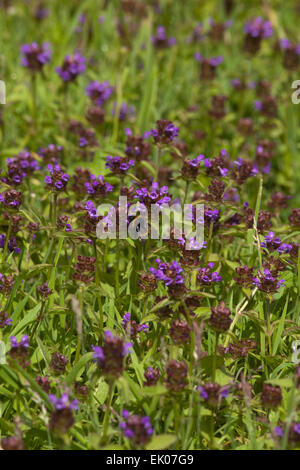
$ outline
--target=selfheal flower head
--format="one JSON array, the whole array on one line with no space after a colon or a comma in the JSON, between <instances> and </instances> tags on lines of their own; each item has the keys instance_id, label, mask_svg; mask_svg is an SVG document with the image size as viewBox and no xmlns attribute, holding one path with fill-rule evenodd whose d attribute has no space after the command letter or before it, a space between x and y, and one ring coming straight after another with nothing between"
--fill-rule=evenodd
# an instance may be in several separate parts
<instances>
[{"instance_id":1,"label":"selfheal flower head","mask_svg":"<svg viewBox=\"0 0 300 470\"><path fill-rule=\"evenodd\" d=\"M156 32L156 33L152 38L152 42L155 47L159 49L163 49L168 48L172 46L176 43L176 39L173 37L168 37L166 33L165 28L162 26L158 26Z\"/></svg>"},{"instance_id":2,"label":"selfheal flower head","mask_svg":"<svg viewBox=\"0 0 300 470\"><path fill-rule=\"evenodd\" d=\"M21 61L21 65L27 68L33 72L41 71L44 65L50 61L51 57L51 51L49 43L45 43L41 46L34 42L32 44L26 44L22 45L21 50L22 56Z\"/></svg>"},{"instance_id":3,"label":"selfheal flower head","mask_svg":"<svg viewBox=\"0 0 300 470\"><path fill-rule=\"evenodd\" d=\"M152 386L156 385L160 377L160 372L159 368L153 369L152 367L148 367L147 371L144 374L145 380L144 385L147 386Z\"/></svg>"},{"instance_id":4,"label":"selfheal flower head","mask_svg":"<svg viewBox=\"0 0 300 470\"><path fill-rule=\"evenodd\" d=\"M120 425L125 437L131 440L134 446L139 447L144 447L149 441L154 431L151 426L150 419L147 415L143 417L138 415L133 414L131 415L127 410L123 410L122 415L124 421Z\"/></svg>"},{"instance_id":5,"label":"selfheal flower head","mask_svg":"<svg viewBox=\"0 0 300 470\"><path fill-rule=\"evenodd\" d=\"M197 279L200 284L206 285L210 285L214 283L215 282L219 282L221 281L221 277L219 273L215 271L212 271L214 267L214 263L212 262L208 264L206 268L201 268L198 270Z\"/></svg>"},{"instance_id":6,"label":"selfheal flower head","mask_svg":"<svg viewBox=\"0 0 300 470\"><path fill-rule=\"evenodd\" d=\"M93 81L91 82L90 82L86 89L86 93L90 98L97 106L101 106L109 99L112 94L114 89L107 80L101 83L98 81Z\"/></svg>"},{"instance_id":7,"label":"selfheal flower head","mask_svg":"<svg viewBox=\"0 0 300 470\"><path fill-rule=\"evenodd\" d=\"M103 374L112 377L118 378L122 373L124 369L124 359L130 352L132 346L132 342L125 342L124 339L113 335L111 331L105 331L103 343L102 347L96 346L92 348L94 352L93 357L94 360L102 370Z\"/></svg>"},{"instance_id":8,"label":"selfheal flower head","mask_svg":"<svg viewBox=\"0 0 300 470\"><path fill-rule=\"evenodd\" d=\"M92 174L90 174L89 179L89 181L84 184L86 191L88 194L96 199L105 197L107 194L113 191L113 186L108 183L109 182L104 181L104 179L102 175L96 176Z\"/></svg>"},{"instance_id":9,"label":"selfheal flower head","mask_svg":"<svg viewBox=\"0 0 300 470\"><path fill-rule=\"evenodd\" d=\"M226 308L225 303L224 301L221 301L217 307L211 307L211 316L209 320L209 323L211 327L215 330L219 332L223 332L228 330L232 322L230 318L231 313L230 309Z\"/></svg>"},{"instance_id":10,"label":"selfheal flower head","mask_svg":"<svg viewBox=\"0 0 300 470\"><path fill-rule=\"evenodd\" d=\"M77 399L70 401L67 393L63 393L61 397L57 397L52 394L48 395L49 400L53 405L55 409L51 414L50 423L50 429L60 434L64 434L73 426L74 422L73 410L78 410L78 403L79 403Z\"/></svg>"},{"instance_id":11,"label":"selfheal flower head","mask_svg":"<svg viewBox=\"0 0 300 470\"><path fill-rule=\"evenodd\" d=\"M163 282L167 286L174 284L184 284L184 279L182 274L183 270L177 261L174 261L170 263L163 263L160 259L156 259L157 269L151 267L149 270L158 280Z\"/></svg>"},{"instance_id":12,"label":"selfheal flower head","mask_svg":"<svg viewBox=\"0 0 300 470\"><path fill-rule=\"evenodd\" d=\"M270 21L265 21L260 17L256 17L256 18L249 22L247 22L244 28L244 32L254 37L268 38L268 37L272 36L273 32L273 29Z\"/></svg>"},{"instance_id":13,"label":"selfheal flower head","mask_svg":"<svg viewBox=\"0 0 300 470\"><path fill-rule=\"evenodd\" d=\"M85 71L86 67L85 62L86 64L86 59L79 53L81 52L77 52L73 55L67 55L64 59L62 66L56 68L56 71L61 78L65 82L70 82L74 81L77 77Z\"/></svg>"},{"instance_id":14,"label":"selfheal flower head","mask_svg":"<svg viewBox=\"0 0 300 470\"><path fill-rule=\"evenodd\" d=\"M257 277L253 278L253 285L255 285L259 290L268 294L272 293L276 293L278 289L282 286L283 286L285 281L282 279L278 280L277 274L271 272L269 269L265 268L262 273L259 271Z\"/></svg>"},{"instance_id":15,"label":"selfheal flower head","mask_svg":"<svg viewBox=\"0 0 300 470\"><path fill-rule=\"evenodd\" d=\"M123 327L126 332L128 331L130 335L131 338L135 338L139 332L147 330L150 326L146 324L138 324L135 320L131 320L131 314L128 312L123 315L122 319L122 323L121 323Z\"/></svg>"},{"instance_id":16,"label":"selfheal flower head","mask_svg":"<svg viewBox=\"0 0 300 470\"><path fill-rule=\"evenodd\" d=\"M67 393L63 393L61 397L56 397L53 393L48 396L50 402L52 403L56 410L61 410L66 409L77 410L78 408L78 403L79 403L77 399L70 401Z\"/></svg>"},{"instance_id":17,"label":"selfheal flower head","mask_svg":"<svg viewBox=\"0 0 300 470\"><path fill-rule=\"evenodd\" d=\"M106 158L106 162L105 167L111 170L112 173L120 175L124 175L131 167L135 165L135 163L133 159L128 159L128 157L111 156L107 156Z\"/></svg>"},{"instance_id":18,"label":"selfheal flower head","mask_svg":"<svg viewBox=\"0 0 300 470\"><path fill-rule=\"evenodd\" d=\"M19 342L17 340L15 336L11 336L10 339L11 344L11 348L9 352L9 356L14 360L18 362L21 366L21 367L25 368L29 366L30 362L28 358L29 353L28 348L29 350L29 338L27 335L23 335L23 336Z\"/></svg>"},{"instance_id":19,"label":"selfheal flower head","mask_svg":"<svg viewBox=\"0 0 300 470\"><path fill-rule=\"evenodd\" d=\"M168 192L169 188L166 186L159 187L158 182L152 182L150 186L146 187L139 187L136 191L134 197L136 199L142 204L147 207L150 208L152 204L159 205L167 204L171 201L171 197Z\"/></svg>"},{"instance_id":20,"label":"selfheal flower head","mask_svg":"<svg viewBox=\"0 0 300 470\"><path fill-rule=\"evenodd\" d=\"M172 122L164 119L156 121L156 128L149 131L149 133L154 139L155 143L160 144L167 145L173 141L174 140L175 140L179 133L179 128L175 126Z\"/></svg>"},{"instance_id":21,"label":"selfheal flower head","mask_svg":"<svg viewBox=\"0 0 300 470\"><path fill-rule=\"evenodd\" d=\"M229 391L227 387L221 387L219 384L215 383L206 383L202 386L197 387L197 391L201 392L200 393L200 397L205 400L210 407L215 408L219 406L222 400L222 399L226 398L229 394Z\"/></svg>"},{"instance_id":22,"label":"selfheal flower head","mask_svg":"<svg viewBox=\"0 0 300 470\"><path fill-rule=\"evenodd\" d=\"M11 345L12 348L16 348L20 347L25 348L29 348L29 338L27 335L23 335L19 343L14 335L10 337Z\"/></svg>"},{"instance_id":23,"label":"selfheal flower head","mask_svg":"<svg viewBox=\"0 0 300 470\"><path fill-rule=\"evenodd\" d=\"M66 189L69 178L69 175L66 173L64 173L59 164L51 164L47 165L47 167L48 172L49 170L50 175L46 176L44 180L45 183L48 188L55 192L60 191L62 191Z\"/></svg>"},{"instance_id":24,"label":"selfheal flower head","mask_svg":"<svg viewBox=\"0 0 300 470\"><path fill-rule=\"evenodd\" d=\"M261 44L262 39L271 37L273 33L273 29L270 21L264 21L262 17L257 17L251 21L246 23L244 30L245 34L244 46L244 50L251 54L255 54L259 51Z\"/></svg>"},{"instance_id":25,"label":"selfheal flower head","mask_svg":"<svg viewBox=\"0 0 300 470\"><path fill-rule=\"evenodd\" d=\"M6 326L10 326L12 322L12 319L8 317L8 315L4 310L0 311L0 328L4 328Z\"/></svg>"}]
</instances>

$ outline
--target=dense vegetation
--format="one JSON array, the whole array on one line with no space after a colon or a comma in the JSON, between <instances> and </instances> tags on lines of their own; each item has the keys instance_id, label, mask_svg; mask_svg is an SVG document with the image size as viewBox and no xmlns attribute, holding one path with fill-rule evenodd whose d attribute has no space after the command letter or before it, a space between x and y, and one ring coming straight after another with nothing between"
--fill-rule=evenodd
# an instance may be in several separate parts
<instances>
[{"instance_id":1,"label":"dense vegetation","mask_svg":"<svg viewBox=\"0 0 300 470\"><path fill-rule=\"evenodd\" d=\"M0 78L6 84L6 104L0 105L1 164L0 215L0 433L2 449L300 449L300 353L300 214L299 106L294 81L299 79L299 1L177 0L113 0L32 1L2 0L0 4ZM99 239L96 232L97 223L112 224L111 212L100 214L96 207L105 202L114 205L118 222L124 210L118 203L120 195L127 197L128 204L161 205L168 203L189 204L191 222L197 223L196 205L204 204L204 243L187 250L188 236L177 237L173 229L169 239L150 239L150 225L142 228L134 214L125 216L125 224L137 227L138 238Z\"/></svg>"}]
</instances>

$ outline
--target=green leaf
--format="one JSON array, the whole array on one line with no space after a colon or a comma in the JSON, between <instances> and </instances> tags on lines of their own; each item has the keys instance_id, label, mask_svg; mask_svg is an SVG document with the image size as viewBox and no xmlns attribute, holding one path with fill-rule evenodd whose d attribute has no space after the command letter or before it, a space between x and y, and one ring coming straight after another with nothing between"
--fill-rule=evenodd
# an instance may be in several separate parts
<instances>
[{"instance_id":1,"label":"green leaf","mask_svg":"<svg viewBox=\"0 0 300 470\"><path fill-rule=\"evenodd\" d=\"M65 380L66 385L70 385L75 381L77 376L79 375L81 370L84 368L86 363L92 360L93 356L93 352L89 352L82 356L79 360L73 367L68 375Z\"/></svg>"},{"instance_id":2,"label":"green leaf","mask_svg":"<svg viewBox=\"0 0 300 470\"><path fill-rule=\"evenodd\" d=\"M159 434L161 435L154 436L151 441L146 447L146 450L162 450L167 449L175 443L177 439L176 435L172 434Z\"/></svg>"}]
</instances>

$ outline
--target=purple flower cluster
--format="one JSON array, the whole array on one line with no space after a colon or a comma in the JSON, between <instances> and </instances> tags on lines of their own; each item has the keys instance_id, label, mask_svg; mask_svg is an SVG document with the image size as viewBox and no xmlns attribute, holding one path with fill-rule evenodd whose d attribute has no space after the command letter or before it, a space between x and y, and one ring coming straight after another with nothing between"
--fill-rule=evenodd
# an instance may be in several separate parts
<instances>
[{"instance_id":1,"label":"purple flower cluster","mask_svg":"<svg viewBox=\"0 0 300 470\"><path fill-rule=\"evenodd\" d=\"M17 340L15 336L11 336L10 338L11 346L9 353L10 358L11 358L19 363L24 368L29 366L30 362L28 358L29 352L28 350L30 345L29 344L29 338L27 335L23 335L23 336L19 342Z\"/></svg>"},{"instance_id":2,"label":"purple flower cluster","mask_svg":"<svg viewBox=\"0 0 300 470\"><path fill-rule=\"evenodd\" d=\"M31 153L26 150L19 153L19 154L11 158L7 158L7 172L4 177L1 178L3 182L9 185L13 186L17 186L21 184L23 180L27 175L32 173L40 169L38 162L31 154Z\"/></svg>"},{"instance_id":3,"label":"purple flower cluster","mask_svg":"<svg viewBox=\"0 0 300 470\"><path fill-rule=\"evenodd\" d=\"M120 426L123 432L125 437L131 440L135 446L142 447L147 444L151 437L154 431L151 426L150 418L147 416L142 417L134 414L130 415L129 411L123 409L122 416L125 421L120 424Z\"/></svg>"},{"instance_id":4,"label":"purple flower cluster","mask_svg":"<svg viewBox=\"0 0 300 470\"><path fill-rule=\"evenodd\" d=\"M147 372L146 370L144 374L145 380L144 385L147 386L152 386L156 385L160 377L160 372L159 368L153 369L152 367L148 367Z\"/></svg>"},{"instance_id":5,"label":"purple flower cluster","mask_svg":"<svg viewBox=\"0 0 300 470\"><path fill-rule=\"evenodd\" d=\"M228 170L226 158L228 157L227 151L224 149L222 149L218 158L213 159L205 158L203 161L207 174L211 176L219 176L226 177L228 174Z\"/></svg>"},{"instance_id":6,"label":"purple flower cluster","mask_svg":"<svg viewBox=\"0 0 300 470\"><path fill-rule=\"evenodd\" d=\"M221 277L219 273L215 271L212 271L214 267L214 262L209 262L206 268L202 268L198 269L197 277L198 283L206 285L210 285L215 282L220 282L222 278Z\"/></svg>"},{"instance_id":7,"label":"purple flower cluster","mask_svg":"<svg viewBox=\"0 0 300 470\"><path fill-rule=\"evenodd\" d=\"M174 261L170 263L165 263L158 259L154 260L158 265L157 269L150 267L149 270L152 274L154 274L158 281L162 281L166 286L177 284L184 284L184 279L182 274L183 270L178 262Z\"/></svg>"},{"instance_id":8,"label":"purple flower cluster","mask_svg":"<svg viewBox=\"0 0 300 470\"><path fill-rule=\"evenodd\" d=\"M59 162L61 155L63 149L62 146L56 146L55 144L51 143L47 146L47 147L39 149L38 153L43 159L45 163L51 163L56 164Z\"/></svg>"},{"instance_id":9,"label":"purple flower cluster","mask_svg":"<svg viewBox=\"0 0 300 470\"><path fill-rule=\"evenodd\" d=\"M253 279L253 285L257 285L255 286L261 291L267 293L275 293L282 286L283 286L285 281L282 279L278 280L276 276L274 274L273 275L269 269L265 268L263 271L263 273L259 272L258 277L254 278Z\"/></svg>"},{"instance_id":10,"label":"purple flower cluster","mask_svg":"<svg viewBox=\"0 0 300 470\"><path fill-rule=\"evenodd\" d=\"M56 410L61 410L66 409L77 410L78 408L78 401L77 399L70 401L67 393L63 393L61 397L60 398L56 397L53 393L48 396L49 400L53 405Z\"/></svg>"},{"instance_id":11,"label":"purple flower cluster","mask_svg":"<svg viewBox=\"0 0 300 470\"><path fill-rule=\"evenodd\" d=\"M29 338L27 335L23 335L19 343L14 335L10 337L11 347L13 348L17 348L21 347L25 348L29 348Z\"/></svg>"},{"instance_id":12,"label":"purple flower cluster","mask_svg":"<svg viewBox=\"0 0 300 470\"><path fill-rule=\"evenodd\" d=\"M133 159L129 159L125 157L113 156L107 156L106 161L105 167L109 169L115 174L125 174L131 167L135 165L135 163Z\"/></svg>"},{"instance_id":13,"label":"purple flower cluster","mask_svg":"<svg viewBox=\"0 0 300 470\"><path fill-rule=\"evenodd\" d=\"M137 324L135 320L131 320L131 315L128 311L127 313L123 315L122 319L122 323L121 323L125 331L129 330L131 339L132 338L136 338L137 334L141 332L149 329L149 325L144 323L142 324Z\"/></svg>"},{"instance_id":14,"label":"purple flower cluster","mask_svg":"<svg viewBox=\"0 0 300 470\"><path fill-rule=\"evenodd\" d=\"M77 52L73 55L67 55L64 59L62 66L56 68L56 71L61 78L65 82L73 82L77 77L79 75L85 71L86 67L85 62L86 64L86 59L79 53L81 52Z\"/></svg>"},{"instance_id":15,"label":"purple flower cluster","mask_svg":"<svg viewBox=\"0 0 300 470\"><path fill-rule=\"evenodd\" d=\"M152 204L160 205L164 204L168 204L171 200L171 198L168 193L168 186L163 186L159 189L159 185L157 182L153 182L149 188L144 187L136 189L135 197L142 203L147 207L148 207Z\"/></svg>"},{"instance_id":16,"label":"purple flower cluster","mask_svg":"<svg viewBox=\"0 0 300 470\"><path fill-rule=\"evenodd\" d=\"M110 331L105 331L104 336L103 347L96 346L92 347L94 352L93 357L94 360L102 370L104 374L110 376L119 377L123 370L123 366L124 358L130 353L130 349L132 346L132 342L126 342L125 344L123 339L113 335Z\"/></svg>"},{"instance_id":17,"label":"purple flower cluster","mask_svg":"<svg viewBox=\"0 0 300 470\"><path fill-rule=\"evenodd\" d=\"M261 44L262 39L270 37L273 33L273 29L270 21L264 21L262 17L257 17L251 21L246 23L244 30L245 34L244 46L244 50L251 54L255 54L259 51Z\"/></svg>"},{"instance_id":18,"label":"purple flower cluster","mask_svg":"<svg viewBox=\"0 0 300 470\"><path fill-rule=\"evenodd\" d=\"M202 386L197 387L197 391L201 392L200 393L201 398L202 398L212 407L216 407L220 404L221 400L229 396L229 391L227 387L221 387L219 384L215 383L207 383Z\"/></svg>"},{"instance_id":19,"label":"purple flower cluster","mask_svg":"<svg viewBox=\"0 0 300 470\"><path fill-rule=\"evenodd\" d=\"M86 89L86 94L88 95L95 105L100 106L101 106L109 99L112 94L114 90L114 89L107 80L101 83L98 81L93 81L91 82L90 82Z\"/></svg>"},{"instance_id":20,"label":"purple flower cluster","mask_svg":"<svg viewBox=\"0 0 300 470\"><path fill-rule=\"evenodd\" d=\"M48 187L55 191L60 191L65 190L69 179L69 175L63 172L60 166L61 165L56 164L52 165L53 164L48 164L47 168L50 173L51 174L46 176L44 181Z\"/></svg>"},{"instance_id":21,"label":"purple flower cluster","mask_svg":"<svg viewBox=\"0 0 300 470\"><path fill-rule=\"evenodd\" d=\"M247 22L244 28L244 32L249 35L253 37L267 38L273 35L273 29L270 21L264 21L262 17L256 17L256 18L249 22Z\"/></svg>"},{"instance_id":22,"label":"purple flower cluster","mask_svg":"<svg viewBox=\"0 0 300 470\"><path fill-rule=\"evenodd\" d=\"M293 46L293 44L286 38L282 38L284 39L281 39L280 43L283 50L287 50L292 48ZM297 55L299 55L300 53L300 44L297 44L295 50Z\"/></svg>"},{"instance_id":23,"label":"purple flower cluster","mask_svg":"<svg viewBox=\"0 0 300 470\"><path fill-rule=\"evenodd\" d=\"M213 67L216 67L222 63L224 59L223 56L218 56L207 59L204 58L201 53L195 53L194 57L198 62L202 63L207 60L209 64Z\"/></svg>"},{"instance_id":24,"label":"purple flower cluster","mask_svg":"<svg viewBox=\"0 0 300 470\"><path fill-rule=\"evenodd\" d=\"M50 46L47 42L40 46L35 42L30 44L26 44L22 45L21 50L22 55L21 61L21 65L27 68L32 72L41 71L44 65L50 61L51 57L51 51Z\"/></svg>"},{"instance_id":25,"label":"purple flower cluster","mask_svg":"<svg viewBox=\"0 0 300 470\"><path fill-rule=\"evenodd\" d=\"M210 58L204 58L201 53L195 53L194 58L201 64L200 79L209 81L215 79L217 66L221 64L223 61L223 56L219 56Z\"/></svg>"},{"instance_id":26,"label":"purple flower cluster","mask_svg":"<svg viewBox=\"0 0 300 470\"><path fill-rule=\"evenodd\" d=\"M192 159L186 160L184 160L182 169L181 170L182 177L187 180L195 180L197 177L199 172L200 164L204 159L204 155L198 155L198 156Z\"/></svg>"},{"instance_id":27,"label":"purple flower cluster","mask_svg":"<svg viewBox=\"0 0 300 470\"><path fill-rule=\"evenodd\" d=\"M17 254L21 252L21 249L18 247L16 238L15 237L11 237L8 241L8 250ZM4 248L5 246L6 240L6 236L8 235L2 234L0 236L0 248Z\"/></svg>"},{"instance_id":28,"label":"purple flower cluster","mask_svg":"<svg viewBox=\"0 0 300 470\"><path fill-rule=\"evenodd\" d=\"M109 192L113 191L113 186L108 183L108 182L104 181L102 174L97 177L91 173L90 177L90 181L85 183L86 192L90 195L96 198L103 197L105 197Z\"/></svg>"},{"instance_id":29,"label":"purple flower cluster","mask_svg":"<svg viewBox=\"0 0 300 470\"><path fill-rule=\"evenodd\" d=\"M0 328L4 328L6 326L10 326L12 323L12 319L8 317L7 313L4 311L0 311Z\"/></svg>"},{"instance_id":30,"label":"purple flower cluster","mask_svg":"<svg viewBox=\"0 0 300 470\"><path fill-rule=\"evenodd\" d=\"M145 133L145 137L150 136L154 138L155 143L160 144L167 145L171 143L171 142L175 140L179 133L179 128L174 125L172 121L169 121L164 119L162 120L158 120L156 123L157 127Z\"/></svg>"},{"instance_id":31,"label":"purple flower cluster","mask_svg":"<svg viewBox=\"0 0 300 470\"><path fill-rule=\"evenodd\" d=\"M156 33L152 38L152 42L155 47L162 49L167 48L172 46L176 43L176 39L173 37L168 37L166 33L165 28L162 26L158 26L156 32Z\"/></svg>"},{"instance_id":32,"label":"purple flower cluster","mask_svg":"<svg viewBox=\"0 0 300 470\"><path fill-rule=\"evenodd\" d=\"M17 210L20 206L22 202L23 196L21 192L14 190L7 190L1 193L0 194L0 201L6 209L8 209Z\"/></svg>"},{"instance_id":33,"label":"purple flower cluster","mask_svg":"<svg viewBox=\"0 0 300 470\"><path fill-rule=\"evenodd\" d=\"M288 253L292 250L292 246L291 244L283 243L282 242L280 238L275 236L274 232L270 231L265 237L264 241L260 243L262 247L267 249L270 252L277 250L280 254L284 253Z\"/></svg>"}]
</instances>

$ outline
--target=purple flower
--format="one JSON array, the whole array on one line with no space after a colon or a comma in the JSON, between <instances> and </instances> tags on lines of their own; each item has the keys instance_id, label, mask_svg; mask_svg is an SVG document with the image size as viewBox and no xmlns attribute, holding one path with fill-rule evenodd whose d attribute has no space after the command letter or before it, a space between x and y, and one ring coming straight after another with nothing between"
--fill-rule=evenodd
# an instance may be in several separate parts
<instances>
[{"instance_id":1,"label":"purple flower","mask_svg":"<svg viewBox=\"0 0 300 470\"><path fill-rule=\"evenodd\" d=\"M140 203L144 204L147 208L153 204L158 205L167 204L172 200L168 192L168 186L162 186L160 189L157 182L153 182L151 186L147 188L145 187L140 188L136 189L136 193L133 197L138 199Z\"/></svg>"},{"instance_id":2,"label":"purple flower","mask_svg":"<svg viewBox=\"0 0 300 470\"><path fill-rule=\"evenodd\" d=\"M274 232L270 231L265 237L264 241L262 243L261 241L261 246L265 248L271 252L277 249L279 249L280 245L282 245L280 238L275 236ZM284 252L285 247L283 247L283 251L281 252Z\"/></svg>"},{"instance_id":3,"label":"purple flower","mask_svg":"<svg viewBox=\"0 0 300 470\"><path fill-rule=\"evenodd\" d=\"M295 46L286 38L285 38L280 41L280 42L282 49L285 50L292 49L294 46L295 50L295 52L298 56L300 53L300 44L299 44Z\"/></svg>"},{"instance_id":4,"label":"purple flower","mask_svg":"<svg viewBox=\"0 0 300 470\"><path fill-rule=\"evenodd\" d=\"M16 238L15 237L11 237L8 242L8 248L10 252L13 252L17 254L21 252L21 249L18 247ZM3 248L5 247L6 235L2 234L0 236L0 247Z\"/></svg>"},{"instance_id":5,"label":"purple flower","mask_svg":"<svg viewBox=\"0 0 300 470\"><path fill-rule=\"evenodd\" d=\"M256 37L267 38L273 35L273 29L270 21L264 21L262 17L258 17L249 22L247 22L245 26L244 31L247 35L248 34L253 37Z\"/></svg>"},{"instance_id":6,"label":"purple flower","mask_svg":"<svg viewBox=\"0 0 300 470\"><path fill-rule=\"evenodd\" d=\"M275 427L274 430L275 434L279 437L283 437L283 431L281 427L279 426Z\"/></svg>"},{"instance_id":7,"label":"purple flower","mask_svg":"<svg viewBox=\"0 0 300 470\"><path fill-rule=\"evenodd\" d=\"M158 26L156 32L156 33L152 38L152 42L155 47L161 49L168 48L172 46L176 43L176 39L173 37L168 37L166 33L165 28L162 26Z\"/></svg>"},{"instance_id":8,"label":"purple flower","mask_svg":"<svg viewBox=\"0 0 300 470\"><path fill-rule=\"evenodd\" d=\"M58 163L60 159L61 155L63 149L62 146L56 146L55 144L51 143L47 146L47 147L39 149L38 154L39 155L43 158L44 162L49 163Z\"/></svg>"},{"instance_id":9,"label":"purple flower","mask_svg":"<svg viewBox=\"0 0 300 470\"><path fill-rule=\"evenodd\" d=\"M278 280L277 276L273 275L270 270L265 268L262 273L258 271L258 277L252 279L254 285L261 291L267 293L275 293L280 287L284 285L285 281L283 279L279 280Z\"/></svg>"},{"instance_id":10,"label":"purple flower","mask_svg":"<svg viewBox=\"0 0 300 470\"><path fill-rule=\"evenodd\" d=\"M67 393L63 393L61 397L59 398L57 397L53 394L48 395L49 400L54 406L56 410L64 410L62 409L77 410L78 408L78 403L79 403L77 399L70 401Z\"/></svg>"},{"instance_id":11,"label":"purple flower","mask_svg":"<svg viewBox=\"0 0 300 470\"><path fill-rule=\"evenodd\" d=\"M159 259L155 259L158 266L157 269L152 267L148 270L153 274L154 274L157 280L161 281L167 286L178 284L184 284L184 279L182 274L183 270L177 261L174 261L170 263L164 263Z\"/></svg>"},{"instance_id":12,"label":"purple flower","mask_svg":"<svg viewBox=\"0 0 300 470\"><path fill-rule=\"evenodd\" d=\"M122 415L124 420L120 425L125 437L131 440L135 446L142 447L146 445L149 441L154 431L151 426L150 418L147 416L143 417L135 414L131 415L127 410L123 410Z\"/></svg>"},{"instance_id":13,"label":"purple flower","mask_svg":"<svg viewBox=\"0 0 300 470\"><path fill-rule=\"evenodd\" d=\"M29 348L29 338L27 335L23 335L23 336L20 341L19 343L14 335L10 337L11 345L12 348Z\"/></svg>"},{"instance_id":14,"label":"purple flower","mask_svg":"<svg viewBox=\"0 0 300 470\"><path fill-rule=\"evenodd\" d=\"M112 94L114 90L114 89L107 80L101 83L98 81L93 81L91 82L90 82L86 89L86 93L97 106L101 106L105 103L104 102L108 100Z\"/></svg>"},{"instance_id":15,"label":"purple flower","mask_svg":"<svg viewBox=\"0 0 300 470\"><path fill-rule=\"evenodd\" d=\"M103 374L113 377L118 378L122 374L124 367L124 359L130 352L132 346L132 342L124 342L124 339L114 335L109 331L104 331L104 338L102 347L96 346L93 347L93 359L98 365L102 370Z\"/></svg>"},{"instance_id":16,"label":"purple flower","mask_svg":"<svg viewBox=\"0 0 300 470\"><path fill-rule=\"evenodd\" d=\"M131 167L135 165L135 161L126 157L112 156L107 156L106 161L105 167L109 169L115 174L123 174L127 172Z\"/></svg>"},{"instance_id":17,"label":"purple flower","mask_svg":"<svg viewBox=\"0 0 300 470\"><path fill-rule=\"evenodd\" d=\"M172 121L168 121L164 119L156 121L156 127L155 129L151 129L146 135L146 137L151 135L154 139L155 143L157 143L167 145L173 141L175 140L179 133L179 128L174 125Z\"/></svg>"},{"instance_id":18,"label":"purple flower","mask_svg":"<svg viewBox=\"0 0 300 470\"><path fill-rule=\"evenodd\" d=\"M56 71L61 78L65 82L70 82L74 81L77 77L79 75L85 71L86 67L85 62L86 64L86 59L79 53L81 52L77 52L73 55L67 55L64 59L62 66L56 68Z\"/></svg>"},{"instance_id":19,"label":"purple flower","mask_svg":"<svg viewBox=\"0 0 300 470\"><path fill-rule=\"evenodd\" d=\"M8 317L7 313L6 312L2 310L1 312L0 310L0 328L4 328L6 326L10 326L12 322L12 319Z\"/></svg>"},{"instance_id":20,"label":"purple flower","mask_svg":"<svg viewBox=\"0 0 300 470\"><path fill-rule=\"evenodd\" d=\"M215 383L206 383L202 386L199 386L195 389L200 392L200 397L204 399L210 407L215 408L220 405L220 402L229 395L229 391L227 387L221 387L219 384Z\"/></svg>"},{"instance_id":21,"label":"purple flower","mask_svg":"<svg viewBox=\"0 0 300 470\"><path fill-rule=\"evenodd\" d=\"M60 191L65 190L69 179L69 175L63 172L61 168L58 164L48 164L47 168L51 175L47 175L44 180L45 184L54 191Z\"/></svg>"},{"instance_id":22,"label":"purple flower","mask_svg":"<svg viewBox=\"0 0 300 470\"><path fill-rule=\"evenodd\" d=\"M206 268L201 268L198 270L197 279L200 284L209 285L215 282L219 282L221 281L221 277L219 273L211 270L214 268L214 263L212 262L208 264Z\"/></svg>"},{"instance_id":23,"label":"purple flower","mask_svg":"<svg viewBox=\"0 0 300 470\"><path fill-rule=\"evenodd\" d=\"M282 254L285 253L289 253L293 248L294 247L290 244L282 243L277 249L278 253Z\"/></svg>"},{"instance_id":24,"label":"purple flower","mask_svg":"<svg viewBox=\"0 0 300 470\"><path fill-rule=\"evenodd\" d=\"M104 181L102 174L97 177L91 173L90 177L90 181L85 183L84 185L87 193L90 195L94 196L95 198L104 197L110 192L113 191L113 186L108 183Z\"/></svg>"},{"instance_id":25,"label":"purple flower","mask_svg":"<svg viewBox=\"0 0 300 470\"><path fill-rule=\"evenodd\" d=\"M139 332L149 329L149 325L145 324L137 324L135 320L131 320L131 314L128 312L123 315L122 319L122 323L121 323L125 331L129 330L131 338L135 338Z\"/></svg>"},{"instance_id":26,"label":"purple flower","mask_svg":"<svg viewBox=\"0 0 300 470\"><path fill-rule=\"evenodd\" d=\"M41 71L44 65L50 61L51 57L51 52L49 43L45 43L41 46L34 42L30 44L26 44L22 45L21 50L22 55L21 61L21 65L27 68L33 72Z\"/></svg>"}]
</instances>

